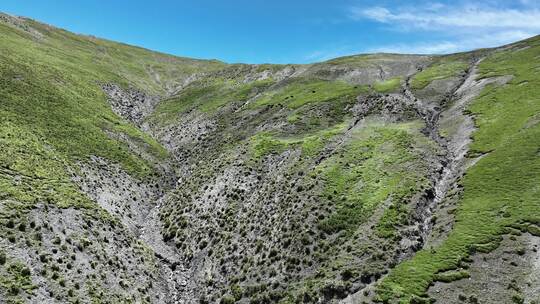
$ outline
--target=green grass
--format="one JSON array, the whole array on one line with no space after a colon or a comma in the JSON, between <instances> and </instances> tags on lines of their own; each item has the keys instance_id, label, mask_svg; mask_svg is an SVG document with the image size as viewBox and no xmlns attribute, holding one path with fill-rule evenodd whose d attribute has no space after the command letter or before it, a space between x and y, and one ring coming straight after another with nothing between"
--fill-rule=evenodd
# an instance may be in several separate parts
<instances>
[{"instance_id":1,"label":"green grass","mask_svg":"<svg viewBox=\"0 0 540 304\"><path fill-rule=\"evenodd\" d=\"M3 200L11 199L30 204L40 201L48 201L63 207L74 206L89 207L93 205L77 189L70 179L66 169L73 166L73 162L86 159L90 156L99 156L120 164L130 173L143 178L154 171L154 165L168 157L167 151L153 139L116 115L111 110L101 89L103 83L114 82L126 87L132 85L156 94L163 93L169 80L200 68L211 69L222 64L213 62L195 61L151 52L143 49L89 37L79 36L32 21L25 22L43 34L43 38L37 39L25 31L0 23L0 114L2 118L0 129L0 160L3 168L0 174L0 185ZM129 149L126 143L111 138L107 133L118 133L123 134L150 156L150 160L145 160ZM12 182L15 176L23 176L21 184ZM160 75L158 83L155 75Z\"/></svg>"},{"instance_id":2,"label":"green grass","mask_svg":"<svg viewBox=\"0 0 540 304\"><path fill-rule=\"evenodd\" d=\"M396 77L383 81L379 82L375 82L373 85L374 90L380 93L385 93L394 92L399 89L401 81L401 77Z\"/></svg>"},{"instance_id":3,"label":"green grass","mask_svg":"<svg viewBox=\"0 0 540 304\"><path fill-rule=\"evenodd\" d=\"M11 259L7 259L3 265L0 265L0 288L6 291L6 300L11 301L8 303L24 303L21 297L25 294L31 294L36 287L32 282L30 269L24 264L22 262Z\"/></svg>"},{"instance_id":4,"label":"green grass","mask_svg":"<svg viewBox=\"0 0 540 304\"><path fill-rule=\"evenodd\" d=\"M381 300L393 302L408 303L415 297L424 296L427 288L437 277L437 273L457 268L460 261L479 249L496 248L492 244L497 242L509 226L531 231L535 231L540 223L540 126L538 118L540 111L540 77L537 57L540 53L540 45L537 38L527 42L532 47L518 52L508 50L489 56L480 65L480 77L509 74L514 75L513 81L503 87L491 86L485 89L468 109L474 116L478 129L473 136L474 140L470 148L472 156L487 153L476 165L469 169L462 181L464 191L455 214L455 225L448 237L441 245L430 250L421 250L412 259L397 266L382 282L378 288L378 293Z\"/></svg>"},{"instance_id":5,"label":"green grass","mask_svg":"<svg viewBox=\"0 0 540 304\"><path fill-rule=\"evenodd\" d=\"M272 132L260 132L250 138L251 155L255 159L259 159L264 156L270 154L278 154L283 152L288 149L300 148L304 157L313 157L319 154L324 147L333 137L342 133L348 125L348 120L325 129L314 132L310 132L296 136L290 137L281 137L271 133Z\"/></svg>"},{"instance_id":6,"label":"green grass","mask_svg":"<svg viewBox=\"0 0 540 304\"><path fill-rule=\"evenodd\" d=\"M357 55L341 57L333 59L321 63L315 64L320 66L327 65L343 65L349 67L373 67L377 68L379 63L384 62L389 62L402 60L411 55L389 54L364 54L360 55Z\"/></svg>"},{"instance_id":7,"label":"green grass","mask_svg":"<svg viewBox=\"0 0 540 304\"><path fill-rule=\"evenodd\" d=\"M257 159L269 154L278 154L283 152L288 149L289 146L300 142L286 139L276 138L269 132L262 132L253 136L250 140L251 148L251 152L254 158Z\"/></svg>"},{"instance_id":8,"label":"green grass","mask_svg":"<svg viewBox=\"0 0 540 304\"><path fill-rule=\"evenodd\" d=\"M336 101L343 99L353 99L358 95L367 90L364 86L357 86L339 81L330 81L301 79L295 81L280 89L265 92L262 96L252 103L252 107L281 104L291 109L296 109L308 104L312 103Z\"/></svg>"},{"instance_id":9,"label":"green grass","mask_svg":"<svg viewBox=\"0 0 540 304\"><path fill-rule=\"evenodd\" d=\"M291 114L287 116L287 122L291 124L293 124L297 122L301 119L301 114L300 114L296 112L292 112Z\"/></svg>"},{"instance_id":10,"label":"green grass","mask_svg":"<svg viewBox=\"0 0 540 304\"><path fill-rule=\"evenodd\" d=\"M343 230L353 230L370 216L375 208L388 199L392 202L377 225L376 232L382 237L394 237L395 227L408 211L405 203L414 194L428 187L429 183L425 177L428 171L426 164L421 161L422 157L421 150L432 149L432 145L419 133L420 123L414 123L388 124L374 123L353 133L353 138L333 156L319 165L312 173L323 177L326 184L323 196L332 201L336 210L332 215L319 223L319 228L328 233L333 233ZM312 158L318 155L333 137L344 132L349 123L343 122L327 129L294 137L280 137L268 132L258 133L250 139L251 155L255 160L269 154L278 154L291 149L300 148L304 157Z\"/></svg>"},{"instance_id":11,"label":"green grass","mask_svg":"<svg viewBox=\"0 0 540 304\"><path fill-rule=\"evenodd\" d=\"M112 82L124 87L133 86L153 94L161 94L185 73L191 73L191 69L204 68L205 62L193 62L191 67L188 60L151 52L146 50L94 38L76 35L31 21L25 22L43 34L43 38L36 38L24 30L17 29L0 22L0 118L0 199L0 234L4 237L16 237L14 243L25 241L29 251L37 244L19 227L19 234L14 234L6 223L12 222L28 224L28 214L38 206L82 209L83 213L94 219L106 221L114 227L118 221L83 194L71 179L71 171L77 171L76 162L86 160L91 156L98 156L120 165L131 175L141 178L150 178L156 165L168 157L167 151L155 140L113 113L101 88L102 84ZM31 293L33 288L30 275L25 266L9 258L6 264L0 266L0 285L3 295L10 294L9 303L24 302L24 297ZM148 158L143 159L125 143L113 138L117 137L127 138Z\"/></svg>"},{"instance_id":12,"label":"green grass","mask_svg":"<svg viewBox=\"0 0 540 304\"><path fill-rule=\"evenodd\" d=\"M436 274L434 279L435 281L446 282L451 282L471 277L467 270L456 270L454 271L449 271L441 273Z\"/></svg>"},{"instance_id":13,"label":"green grass","mask_svg":"<svg viewBox=\"0 0 540 304\"><path fill-rule=\"evenodd\" d=\"M0 97L2 101L0 108L7 120L47 139L56 152L71 159L83 159L91 155L101 156L123 165L126 170L142 177L152 171L153 164L141 159L129 150L126 144L112 139L104 132L124 133L135 142L142 142L141 148L155 157L156 161L163 159L167 154L163 148L152 139L117 116L112 112L100 87L100 83L114 82L126 85L125 74L117 71L115 64L108 66L108 60L98 61L92 54L92 50L101 47L107 49L108 42L93 41L60 31L47 31L48 35L43 41L35 41L0 23L0 31L2 35L0 62ZM118 45L114 52L123 46Z\"/></svg>"},{"instance_id":14,"label":"green grass","mask_svg":"<svg viewBox=\"0 0 540 304\"><path fill-rule=\"evenodd\" d=\"M212 113L221 107L232 102L246 102L249 98L253 97L260 91L274 83L271 79L246 83L239 83L235 81L217 78L207 83L196 82L191 86L181 92L180 94L160 103L153 114L153 119L162 122L168 122L187 111L195 108L205 113Z\"/></svg>"},{"instance_id":15,"label":"green grass","mask_svg":"<svg viewBox=\"0 0 540 304\"><path fill-rule=\"evenodd\" d=\"M307 157L313 157L319 154L322 149L323 149L330 139L334 138L334 136L341 134L344 132L350 121L344 121L326 129L318 131L313 134L309 134L303 137L301 141L302 142L301 146L303 155Z\"/></svg>"},{"instance_id":16,"label":"green grass","mask_svg":"<svg viewBox=\"0 0 540 304\"><path fill-rule=\"evenodd\" d=\"M8 114L0 111L5 120L0 127L0 189L2 189L0 200L14 199L19 202L32 205L36 202L51 202L63 207L75 206L80 207L89 207L93 205L86 196L82 195L71 181L65 170L69 160L56 151L40 136L29 130L10 121ZM15 176L20 176L20 182L14 182Z\"/></svg>"},{"instance_id":17,"label":"green grass","mask_svg":"<svg viewBox=\"0 0 540 304\"><path fill-rule=\"evenodd\" d=\"M347 126L345 106L355 102L355 97L368 91L367 87L317 79L299 79L277 86L272 80L244 83L234 76L246 70L245 65L236 65L221 74L224 64L216 61L205 61L174 57L95 38L76 35L31 21L26 22L44 34L44 38L37 39L27 32L0 23L0 180L1 223L6 222L42 203L65 207L84 208L93 212L100 209L78 190L66 169L94 154L119 164L131 174L143 178L153 172L155 164L167 158L167 152L160 144L112 112L100 87L102 83L114 82L125 88L133 86L153 94L164 94L192 73L211 73L211 77L193 83L180 94L164 102L158 107L154 118L168 120L193 109L209 115L234 102L244 102L261 94L251 105L251 109L271 105L284 105L282 118L295 125L295 136L268 132L259 133L247 140L254 159L298 148L302 154L301 167L322 153L330 142L345 132ZM465 190L457 212L455 228L443 244L431 250L420 251L415 257L394 269L378 288L380 300L408 302L413 298L423 296L429 284L436 280L447 281L465 277L467 273L456 270L460 261L475 251L489 251L496 246L501 234L510 226L539 235L540 133L540 79L537 61L540 48L533 39L533 47L516 53L509 51L496 53L481 64L481 77L510 74L515 76L510 85L502 87L489 87L468 110L474 114L478 128L471 149L471 155L488 154L468 171L462 182ZM422 127L419 123L379 124L371 123L353 132L351 137L311 172L322 178L322 200L330 204L328 217L320 219L319 227L328 233L346 239L383 204L389 204L373 228L377 237L394 238L397 227L409 213L406 201L429 186L425 149L432 149L431 144L419 131ZM354 260L353 253L341 253L341 247L321 238L321 243L330 246L333 260L321 267L320 278L290 283L315 289L321 287L320 282L336 278L337 271L350 266L355 272L361 267L348 263ZM455 76L467 68L466 59L458 57L444 57L412 79L414 88L424 88L434 80ZM30 292L33 287L26 267L8 257L0 267L2 289L9 290L13 284ZM392 60L391 54L340 58L323 64L369 65L371 60ZM145 160L129 149L128 145L110 137L107 133L120 133L127 136L151 157ZM400 78L374 84L375 91L390 92L399 88ZM324 120L316 110L319 105L321 110L331 107ZM275 71L279 66L263 65L258 67L258 72L268 69ZM95 286L96 297L102 293L101 286ZM116 296L105 293L104 298Z\"/></svg>"},{"instance_id":18,"label":"green grass","mask_svg":"<svg viewBox=\"0 0 540 304\"><path fill-rule=\"evenodd\" d=\"M415 89L423 89L433 81L438 80L446 79L452 77L457 76L465 71L468 67L468 62L452 57L444 58L418 73L412 78L411 83L411 87Z\"/></svg>"},{"instance_id":19,"label":"green grass","mask_svg":"<svg viewBox=\"0 0 540 304\"><path fill-rule=\"evenodd\" d=\"M361 66L365 66L375 55L355 55L351 56L347 56L331 59L323 63L333 65L343 65L360 64Z\"/></svg>"},{"instance_id":20,"label":"green grass","mask_svg":"<svg viewBox=\"0 0 540 304\"><path fill-rule=\"evenodd\" d=\"M81 192L71 179L68 169L77 170L76 162L92 156L100 156L120 165L132 175L143 178L154 172L154 165L169 156L166 150L154 140L113 113L101 88L101 83L114 82L125 86L132 82L126 78L141 78L139 84L157 92L157 84L153 83L149 75L144 76L142 71L121 70L117 65L143 53L148 57L160 56L144 50L90 38L78 36L29 21L31 25L43 32L44 36L40 41L23 32L0 23L0 114L2 121L0 128L0 200L4 207L0 213L0 220L5 221L10 218L22 218L37 204L54 205L63 208L73 207L82 208L103 219L112 220L110 216ZM147 161L131 151L127 144L111 138L107 133L122 133L151 157ZM115 52L108 59L95 57L99 50Z\"/></svg>"},{"instance_id":21,"label":"green grass","mask_svg":"<svg viewBox=\"0 0 540 304\"><path fill-rule=\"evenodd\" d=\"M37 45L41 45L50 51L52 56L59 57L64 63L75 66L79 65L94 76L100 76L96 72L100 74L114 77L121 84L131 84L150 93L162 94L166 91L168 86L194 73L201 72L215 71L224 68L226 64L213 60L196 60L188 58L183 58L147 50L142 48L88 36L78 35L56 28L51 27L28 19L27 24L45 35L43 41L34 41ZM19 36L28 39L33 39L23 33L19 32ZM101 78L95 77L96 81Z\"/></svg>"},{"instance_id":22,"label":"green grass","mask_svg":"<svg viewBox=\"0 0 540 304\"><path fill-rule=\"evenodd\" d=\"M366 254L373 254L379 257L384 256L384 252L374 254L372 240L383 241L379 238L390 238L388 242L395 242L396 229L406 219L410 211L408 205L410 196L430 186L426 177L429 168L422 155L433 153L434 144L421 134L422 123L417 121L405 123L384 123L379 121L368 119L362 127L353 131L343 144L335 146L330 156L314 167L310 168L305 178L308 182L314 179L319 180L316 194L321 195L316 204L320 209L309 209L308 213L317 213L325 209L329 211L318 215L314 223L330 236L315 237L313 241L318 252L313 256L320 261L311 275L288 284L286 293L280 303L296 303L307 297L313 299L322 296L327 290L344 288L348 289L359 276L377 272L384 265L374 262L367 265L357 258ZM382 220L373 222L373 238L365 239L360 236L365 233L361 228L381 204L385 204ZM342 135L348 124L341 124L326 131L327 135L335 131ZM324 144L340 142L343 138L331 136L328 140L323 140ZM300 146L307 145L309 136L305 136Z\"/></svg>"},{"instance_id":23,"label":"green grass","mask_svg":"<svg viewBox=\"0 0 540 304\"><path fill-rule=\"evenodd\" d=\"M321 164L315 173L322 175L325 181L325 187L324 196L333 202L335 209L334 213L319 223L319 227L328 233L333 233L343 230L354 230L372 214L373 210L388 199L396 207L388 210L398 210L405 211L403 205L412 195L428 185L426 178L427 167L422 162L419 153L412 147L425 144L419 139L423 136L418 132L419 125L413 123L374 125L363 128L355 132L351 141L337 154ZM379 224L379 231L380 235L389 236L393 234L394 226L400 215L389 212L383 222Z\"/></svg>"}]
</instances>

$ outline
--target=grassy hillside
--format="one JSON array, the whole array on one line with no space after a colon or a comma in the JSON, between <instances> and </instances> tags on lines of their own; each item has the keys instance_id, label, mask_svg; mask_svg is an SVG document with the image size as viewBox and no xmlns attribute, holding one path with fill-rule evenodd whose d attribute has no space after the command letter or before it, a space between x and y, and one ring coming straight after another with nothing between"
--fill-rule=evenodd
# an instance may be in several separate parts
<instances>
[{"instance_id":1,"label":"grassy hillside","mask_svg":"<svg viewBox=\"0 0 540 304\"><path fill-rule=\"evenodd\" d=\"M447 239L439 246L425 249L416 254L414 258L396 267L379 287L380 299L384 301L397 298L403 303L422 297L430 284L437 279L437 273L458 268L471 255L478 251L489 251L497 247L502 235L508 232L510 227L539 236L540 214L540 195L538 186L540 182L540 126L539 122L540 104L538 97L540 85L539 66L540 40L536 38L509 49L492 53L480 65L480 78L501 75L513 75L512 81L503 86L491 86L485 89L467 110L473 115L478 129L474 134L470 157L483 156L467 173L461 182L464 188L463 195L455 212L455 224Z\"/></svg>"},{"instance_id":2,"label":"grassy hillside","mask_svg":"<svg viewBox=\"0 0 540 304\"><path fill-rule=\"evenodd\" d=\"M75 163L88 161L90 156L97 156L119 164L128 172L140 178L149 179L157 170L157 166L168 158L168 152L155 140L112 112L101 86L107 83L116 83L125 87L136 86L150 93L163 95L176 83L196 71L210 70L222 66L219 62L199 61L173 57L138 48L89 37L80 36L30 20L1 15L0 28L0 114L2 118L0 129L0 234L3 258L0 285L6 293L1 293L12 301L20 301L23 296L35 295L36 281L40 270L26 265L16 252L22 247L36 252L35 260L46 253L49 241L44 233L34 240L32 230L36 230L34 215L41 208L80 208L89 222L105 221L105 227L119 222L79 190L79 186L72 181L72 174L81 173ZM50 281L58 281L58 274ZM80 220L73 218L75 224Z\"/></svg>"},{"instance_id":3,"label":"grassy hillside","mask_svg":"<svg viewBox=\"0 0 540 304\"><path fill-rule=\"evenodd\" d=\"M505 233L539 235L540 109L538 100L540 41L537 37L506 48L443 56L381 54L350 56L308 65L246 65L176 57L88 36L77 35L28 19L0 15L0 254L0 303L27 303L52 301L76 303L171 303L180 298L188 303L337 303L357 299L387 303L419 303L432 301L427 290L436 282L451 282L471 277L467 264L476 253L494 250ZM451 167L455 159L452 134L468 128L462 114L472 116L476 129L466 157L479 162L445 186L444 172L459 175L459 168ZM507 85L488 84L459 114L451 110L479 58L477 79L512 75ZM455 113L453 128L439 126L440 113ZM441 221L447 221L447 234L433 234ZM443 214L438 203L451 210L442 220L436 217ZM525 286L508 291L519 295ZM131 113L140 117L134 126Z\"/></svg>"},{"instance_id":4,"label":"grassy hillside","mask_svg":"<svg viewBox=\"0 0 540 304\"><path fill-rule=\"evenodd\" d=\"M105 132L123 133L135 141L140 141L151 154L161 160L167 153L152 139L113 114L99 85L112 82L126 87L134 86L155 94L164 94L170 77L180 79L198 71L222 65L216 62L202 62L177 58L102 40L79 36L31 21L25 21L43 36L32 37L30 33L15 29L5 24L0 24L2 35L2 55L0 63L2 74L2 111L8 112L17 123L33 127L32 131L46 138L58 152L74 158L92 155L101 156L116 162L121 162L129 171L141 174L150 170L151 164L147 164L127 149L126 145L110 138Z\"/></svg>"}]
</instances>

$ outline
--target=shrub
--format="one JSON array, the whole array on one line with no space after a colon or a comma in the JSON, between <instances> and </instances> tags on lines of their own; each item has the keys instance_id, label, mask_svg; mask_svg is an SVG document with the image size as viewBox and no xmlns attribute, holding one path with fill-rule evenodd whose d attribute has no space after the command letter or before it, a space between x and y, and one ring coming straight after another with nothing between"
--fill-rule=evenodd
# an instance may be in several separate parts
<instances>
[{"instance_id":1,"label":"shrub","mask_svg":"<svg viewBox=\"0 0 540 304\"><path fill-rule=\"evenodd\" d=\"M14 285L11 285L9 289L9 293L12 295L17 295L19 292L19 287Z\"/></svg>"},{"instance_id":2,"label":"shrub","mask_svg":"<svg viewBox=\"0 0 540 304\"><path fill-rule=\"evenodd\" d=\"M524 303L524 299L522 295L517 293L514 293L512 296L512 302L518 304L522 304Z\"/></svg>"},{"instance_id":3,"label":"shrub","mask_svg":"<svg viewBox=\"0 0 540 304\"><path fill-rule=\"evenodd\" d=\"M223 304L234 304L235 302L235 300L233 296L229 295L225 295L221 298L220 303Z\"/></svg>"}]
</instances>

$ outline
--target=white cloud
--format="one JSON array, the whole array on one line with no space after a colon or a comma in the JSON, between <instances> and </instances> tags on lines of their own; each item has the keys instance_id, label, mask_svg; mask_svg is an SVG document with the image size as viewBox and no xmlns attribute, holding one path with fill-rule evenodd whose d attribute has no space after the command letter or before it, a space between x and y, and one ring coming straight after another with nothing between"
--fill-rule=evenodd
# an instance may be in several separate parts
<instances>
[{"instance_id":1,"label":"white cloud","mask_svg":"<svg viewBox=\"0 0 540 304\"><path fill-rule=\"evenodd\" d=\"M434 7L432 6L428 9L414 9L407 8L396 11L392 11L383 7L359 8L352 8L351 12L354 19L370 19L379 22L407 28L418 28L426 30L439 30L451 28L488 29L495 29L506 28L504 29L540 30L540 10L535 8L527 9L510 9L494 8L475 6L463 6L454 8L442 5Z\"/></svg>"},{"instance_id":2,"label":"white cloud","mask_svg":"<svg viewBox=\"0 0 540 304\"><path fill-rule=\"evenodd\" d=\"M414 53L432 54L449 53L502 45L524 39L540 33L540 2L532 0L522 0L514 2L514 6L505 6L495 1L486 0L474 2L475 4L460 2L450 5L434 2L415 7L406 6L389 8L380 6L370 7L354 7L350 9L350 17L355 20L369 20L379 23L388 29L409 32L434 33L432 42L428 39L424 41L383 46L367 50L369 52Z\"/></svg>"},{"instance_id":3,"label":"white cloud","mask_svg":"<svg viewBox=\"0 0 540 304\"><path fill-rule=\"evenodd\" d=\"M369 49L367 53L389 53L412 54L433 54L450 53L459 51L459 45L453 42L445 41L440 42L430 43L403 44L398 44Z\"/></svg>"},{"instance_id":4,"label":"white cloud","mask_svg":"<svg viewBox=\"0 0 540 304\"><path fill-rule=\"evenodd\" d=\"M376 52L393 53L420 54L445 54L458 52L481 48L494 47L503 45L524 39L533 36L534 32L514 31L504 31L496 34L489 34L478 36L470 36L460 37L453 40L437 41L429 43L425 42L408 44L400 44L384 46L367 50L368 53L378 53Z\"/></svg>"},{"instance_id":5,"label":"white cloud","mask_svg":"<svg viewBox=\"0 0 540 304\"><path fill-rule=\"evenodd\" d=\"M531 37L535 33L516 30L517 31L504 31L493 34L459 37L453 40L415 43L406 43L389 45L368 49L345 46L316 51L309 54L303 58L306 62L320 62L343 56L353 55L363 53L386 53L409 54L445 54L466 51L479 48L496 47Z\"/></svg>"}]
</instances>

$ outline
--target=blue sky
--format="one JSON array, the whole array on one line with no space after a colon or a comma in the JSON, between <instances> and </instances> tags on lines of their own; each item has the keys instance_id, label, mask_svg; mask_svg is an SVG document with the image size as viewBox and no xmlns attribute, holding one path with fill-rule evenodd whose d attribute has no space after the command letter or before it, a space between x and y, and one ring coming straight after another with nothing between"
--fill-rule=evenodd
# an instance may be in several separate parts
<instances>
[{"instance_id":1,"label":"blue sky","mask_svg":"<svg viewBox=\"0 0 540 304\"><path fill-rule=\"evenodd\" d=\"M51 1L35 0L1 0L0 11L14 15L27 16L77 33L88 34L136 45L180 56L217 59L229 62L262 63L302 63L318 61L351 54L378 52L419 53L447 53L500 45L529 37L540 33L540 0L488 1L387 1L337 0L221 0L174 1L156 0L151 1L127 0L106 1L62 0Z\"/></svg>"}]
</instances>

